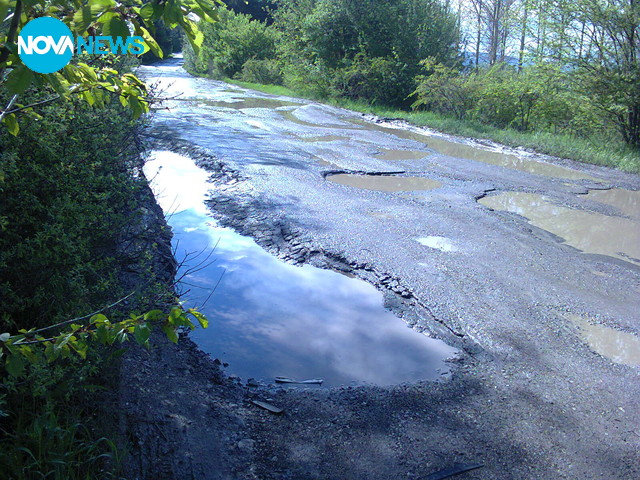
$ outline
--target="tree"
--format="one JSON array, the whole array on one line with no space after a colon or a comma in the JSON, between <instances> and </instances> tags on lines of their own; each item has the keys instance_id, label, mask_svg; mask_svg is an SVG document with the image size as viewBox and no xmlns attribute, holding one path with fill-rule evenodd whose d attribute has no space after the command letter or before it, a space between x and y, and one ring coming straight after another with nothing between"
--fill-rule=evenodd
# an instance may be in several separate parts
<instances>
[{"instance_id":1,"label":"tree","mask_svg":"<svg viewBox=\"0 0 640 480\"><path fill-rule=\"evenodd\" d=\"M582 30L592 47L586 56L582 51L577 64L581 72L581 85L585 93L589 93L598 107L615 122L625 142L632 147L640 148L640 2L636 0L587 0L582 7L580 19L587 27Z\"/></svg>"},{"instance_id":2,"label":"tree","mask_svg":"<svg viewBox=\"0 0 640 480\"><path fill-rule=\"evenodd\" d=\"M75 36L94 35L126 37L132 34L143 37L148 49L161 58L163 53L154 38L154 21L162 20L170 28L181 26L194 49L198 49L202 42L202 36L195 22L188 17L193 14L208 21L215 21L217 0L152 0L148 2L133 0L124 4L111 0L60 0L53 2L49 0L0 0L0 17L8 27L0 33L0 88L5 88L13 95L7 106L0 112L0 119L12 134L17 135L19 130L18 115L34 114L34 109L40 105L73 96L79 96L91 104L102 103L104 93L117 95L124 106L129 106L137 117L149 110L149 100L144 83L130 73L123 74L107 66L97 67L90 56L71 63L58 72L47 74L35 73L25 66L18 55L17 42L19 32L29 21L37 17L46 16L57 18L64 22ZM18 103L18 96L32 86L51 92L50 96L34 104L24 105Z\"/></svg>"}]
</instances>

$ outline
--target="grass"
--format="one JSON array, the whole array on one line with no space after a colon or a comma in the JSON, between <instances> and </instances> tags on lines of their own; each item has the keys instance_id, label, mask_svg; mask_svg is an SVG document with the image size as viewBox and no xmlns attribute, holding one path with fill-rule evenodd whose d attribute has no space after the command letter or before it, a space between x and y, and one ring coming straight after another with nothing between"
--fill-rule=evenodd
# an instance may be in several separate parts
<instances>
[{"instance_id":1,"label":"grass","mask_svg":"<svg viewBox=\"0 0 640 480\"><path fill-rule=\"evenodd\" d=\"M590 164L609 167L636 174L640 173L640 153L624 145L623 141L618 141L607 138L599 138L587 139L549 132L522 132L511 129L501 129L471 121L464 121L427 111L410 111L367 104L368 103L339 98L318 98L283 86L252 83L225 78L225 82L270 94L311 99L363 113L373 114L382 117L406 120L413 125L428 127L444 133L466 137L489 140L513 147L522 147L540 153Z\"/></svg>"}]
</instances>

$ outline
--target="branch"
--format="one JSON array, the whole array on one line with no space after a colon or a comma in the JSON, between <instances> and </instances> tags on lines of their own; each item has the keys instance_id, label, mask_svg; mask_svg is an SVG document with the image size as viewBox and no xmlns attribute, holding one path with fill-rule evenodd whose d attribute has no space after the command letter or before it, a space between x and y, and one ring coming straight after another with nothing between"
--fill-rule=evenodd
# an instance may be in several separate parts
<instances>
[{"instance_id":1,"label":"branch","mask_svg":"<svg viewBox=\"0 0 640 480\"><path fill-rule=\"evenodd\" d=\"M14 111L10 111L18 96L16 93L11 99L9 103L5 109L4 109L0 115L0 122L4 119L7 114L12 113Z\"/></svg>"},{"instance_id":2,"label":"branch","mask_svg":"<svg viewBox=\"0 0 640 480\"><path fill-rule=\"evenodd\" d=\"M0 52L0 64L4 63L8 58L11 52L6 45L14 43L22 12L22 0L17 0L11 23L8 31L5 44ZM0 69L0 77L5 68Z\"/></svg>"},{"instance_id":3,"label":"branch","mask_svg":"<svg viewBox=\"0 0 640 480\"><path fill-rule=\"evenodd\" d=\"M71 324L79 321L84 320L113 307L121 303L132 296L137 292L133 291L126 296L121 298L115 302L111 304L101 308L94 312L86 315L61 322L60 323L45 327L32 331L28 332L27 335L32 336L42 332L50 330Z\"/></svg>"},{"instance_id":4,"label":"branch","mask_svg":"<svg viewBox=\"0 0 640 480\"><path fill-rule=\"evenodd\" d=\"M57 100L61 98L60 94L55 96L29 105L20 107L10 110L12 104L10 104L0 117L0 121L6 114L11 114L15 113L31 108L47 104ZM14 95L14 99L18 96Z\"/></svg>"}]
</instances>

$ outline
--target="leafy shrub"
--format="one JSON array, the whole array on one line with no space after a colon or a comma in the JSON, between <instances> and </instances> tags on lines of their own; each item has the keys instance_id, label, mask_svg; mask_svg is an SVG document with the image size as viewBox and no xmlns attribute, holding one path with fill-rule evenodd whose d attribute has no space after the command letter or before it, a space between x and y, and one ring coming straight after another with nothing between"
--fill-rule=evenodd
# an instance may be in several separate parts
<instances>
[{"instance_id":1,"label":"leafy shrub","mask_svg":"<svg viewBox=\"0 0 640 480\"><path fill-rule=\"evenodd\" d=\"M32 327L89 311L119 294L116 281L117 261L114 257L116 243L125 226L131 223L136 211L135 191L143 184L132 175L137 157L135 138L136 126L116 100L103 109L89 107L76 101L48 105L42 111L42 119L25 126L18 137L11 136L5 131L0 132L0 162L4 176L2 187L2 214L5 223L0 242L0 296L4 299L0 308L0 326Z\"/></svg>"},{"instance_id":2,"label":"leafy shrub","mask_svg":"<svg viewBox=\"0 0 640 480\"><path fill-rule=\"evenodd\" d=\"M475 84L476 74L462 74L456 69L440 64L434 57L430 57L421 62L423 74L416 77L417 87L411 95L416 98L412 106L415 109L424 107L428 110L454 117L459 120L467 119L476 102L476 92L477 88Z\"/></svg>"},{"instance_id":3,"label":"leafy shrub","mask_svg":"<svg viewBox=\"0 0 640 480\"><path fill-rule=\"evenodd\" d=\"M246 82L265 84L282 85L283 77L280 66L277 61L270 59L256 60L258 59L249 59L243 64L241 72L235 77Z\"/></svg>"},{"instance_id":4,"label":"leafy shrub","mask_svg":"<svg viewBox=\"0 0 640 480\"><path fill-rule=\"evenodd\" d=\"M249 60L265 60L275 58L277 41L279 36L278 31L252 19L247 15L237 14L229 10L221 10L219 21L213 24L204 22L200 24L205 38L199 53L196 57L192 50L185 56L185 64L187 68L199 73L204 73L215 76L230 77L240 74L245 63Z\"/></svg>"}]
</instances>

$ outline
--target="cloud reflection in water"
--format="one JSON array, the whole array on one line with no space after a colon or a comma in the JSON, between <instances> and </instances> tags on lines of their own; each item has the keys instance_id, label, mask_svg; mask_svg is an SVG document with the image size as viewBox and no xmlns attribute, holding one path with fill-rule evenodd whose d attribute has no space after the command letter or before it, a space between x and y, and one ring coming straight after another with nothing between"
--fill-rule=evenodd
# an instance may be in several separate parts
<instances>
[{"instance_id":1,"label":"cloud reflection in water","mask_svg":"<svg viewBox=\"0 0 640 480\"><path fill-rule=\"evenodd\" d=\"M174 167L184 170L197 169L190 160L183 157L179 165L172 162L164 163L167 153L157 155L165 166L155 180L155 188L172 189L164 181L183 191L191 192L188 199L179 198L179 204L186 208L171 217L170 222L179 246L178 256L185 252L197 252L218 246L211 258L216 261L185 280L202 288L192 287L186 298L188 305L200 305L225 271L224 277L202 311L210 317L210 328L193 332L192 337L202 349L230 364L229 371L245 378L253 377L268 380L280 375L300 379L323 377L328 385L363 383L387 385L417 380L435 379L448 370L445 359L454 355L456 350L442 342L416 332L383 307L382 295L368 283L333 272L309 266L297 267L286 263L267 253L250 238L240 236L230 229L214 226L201 207L203 196L198 205L192 203L193 195L202 185L179 185L179 178L193 180L198 176L172 174L170 169ZM158 168L151 161L147 168Z\"/></svg>"}]
</instances>

